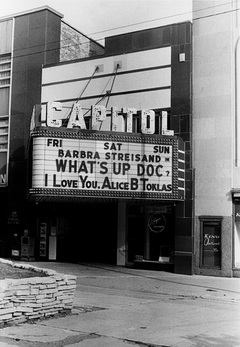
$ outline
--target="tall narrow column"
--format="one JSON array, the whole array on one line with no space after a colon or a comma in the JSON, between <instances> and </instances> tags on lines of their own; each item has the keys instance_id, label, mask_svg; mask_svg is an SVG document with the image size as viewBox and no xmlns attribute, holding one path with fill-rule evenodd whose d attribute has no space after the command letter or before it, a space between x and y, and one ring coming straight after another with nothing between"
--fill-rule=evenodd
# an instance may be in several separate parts
<instances>
[{"instance_id":1,"label":"tall narrow column","mask_svg":"<svg viewBox=\"0 0 240 347\"><path fill-rule=\"evenodd\" d=\"M118 204L118 222L117 241L117 265L121 266L125 266L127 260L126 257L126 202L123 202L119 201Z\"/></svg>"}]
</instances>

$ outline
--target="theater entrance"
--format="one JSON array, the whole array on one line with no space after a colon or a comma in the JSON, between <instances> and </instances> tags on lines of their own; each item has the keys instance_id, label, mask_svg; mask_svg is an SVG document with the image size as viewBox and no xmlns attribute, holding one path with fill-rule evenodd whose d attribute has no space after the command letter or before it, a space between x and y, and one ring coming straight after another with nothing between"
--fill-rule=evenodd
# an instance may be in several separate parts
<instances>
[{"instance_id":1,"label":"theater entrance","mask_svg":"<svg viewBox=\"0 0 240 347\"><path fill-rule=\"evenodd\" d=\"M45 204L38 207L38 229L36 258L40 260L51 260L77 262L88 262L116 264L117 234L117 203L113 202L109 203L105 201L100 202L88 201L83 203L74 203L64 204L66 203Z\"/></svg>"},{"instance_id":2,"label":"theater entrance","mask_svg":"<svg viewBox=\"0 0 240 347\"><path fill-rule=\"evenodd\" d=\"M68 255L68 259L79 262L88 262L103 263L116 264L117 234L117 204L112 202L113 203L86 203L80 207L80 208L73 216L73 212L69 212L69 232L68 239L70 252Z\"/></svg>"}]
</instances>

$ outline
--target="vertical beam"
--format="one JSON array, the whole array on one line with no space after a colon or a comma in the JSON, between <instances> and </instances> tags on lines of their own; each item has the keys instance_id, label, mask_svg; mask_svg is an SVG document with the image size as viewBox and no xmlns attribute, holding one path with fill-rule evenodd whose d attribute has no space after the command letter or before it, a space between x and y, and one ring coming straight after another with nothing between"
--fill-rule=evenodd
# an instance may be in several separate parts
<instances>
[{"instance_id":1,"label":"vertical beam","mask_svg":"<svg viewBox=\"0 0 240 347\"><path fill-rule=\"evenodd\" d=\"M125 266L127 260L126 257L126 202L119 201L118 204L118 221L117 240L117 265L124 266Z\"/></svg>"}]
</instances>

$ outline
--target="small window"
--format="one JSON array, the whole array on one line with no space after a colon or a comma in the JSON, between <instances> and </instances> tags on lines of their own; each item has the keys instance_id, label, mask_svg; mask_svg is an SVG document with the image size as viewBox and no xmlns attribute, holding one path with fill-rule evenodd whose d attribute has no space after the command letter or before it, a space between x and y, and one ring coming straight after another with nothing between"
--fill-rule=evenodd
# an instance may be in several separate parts
<instances>
[{"instance_id":1,"label":"small window","mask_svg":"<svg viewBox=\"0 0 240 347\"><path fill-rule=\"evenodd\" d=\"M221 246L222 242L221 241L222 221L222 217L217 217L213 216L213 217L200 216L200 230L201 244L200 242L201 248L201 267L217 268L221 268Z\"/></svg>"}]
</instances>

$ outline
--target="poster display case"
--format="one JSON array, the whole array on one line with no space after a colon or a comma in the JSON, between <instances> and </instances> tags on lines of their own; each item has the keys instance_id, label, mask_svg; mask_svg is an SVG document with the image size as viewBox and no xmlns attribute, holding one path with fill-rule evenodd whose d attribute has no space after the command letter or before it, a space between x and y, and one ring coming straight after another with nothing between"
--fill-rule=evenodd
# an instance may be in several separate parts
<instances>
[{"instance_id":1,"label":"poster display case","mask_svg":"<svg viewBox=\"0 0 240 347\"><path fill-rule=\"evenodd\" d=\"M221 246L222 244L221 239L222 221L223 217L209 216L206 217L202 216L200 218L201 246L201 267L217 268L221 268L222 257Z\"/></svg>"},{"instance_id":2,"label":"poster display case","mask_svg":"<svg viewBox=\"0 0 240 347\"><path fill-rule=\"evenodd\" d=\"M40 233L39 250L39 257L42 258L46 258L47 254L47 223L45 222L41 222L40 227Z\"/></svg>"}]
</instances>

